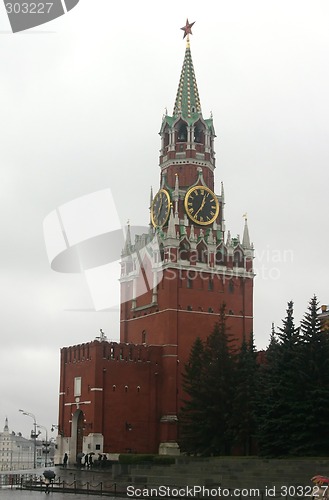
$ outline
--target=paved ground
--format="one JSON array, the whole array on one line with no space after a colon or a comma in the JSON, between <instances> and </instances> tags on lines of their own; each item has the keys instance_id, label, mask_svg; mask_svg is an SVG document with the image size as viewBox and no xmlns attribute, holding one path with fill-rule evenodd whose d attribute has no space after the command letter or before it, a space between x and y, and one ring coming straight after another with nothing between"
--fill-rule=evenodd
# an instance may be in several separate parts
<instances>
[{"instance_id":1,"label":"paved ground","mask_svg":"<svg viewBox=\"0 0 329 500\"><path fill-rule=\"evenodd\" d=\"M84 494L80 494L68 493L57 492L51 493L47 495L43 492L35 491L13 490L7 490L1 489L0 495L2 500L36 500L46 498L44 499L61 500L70 500L70 498L73 500L87 500L88 498L92 500L107 499L112 499L112 497L108 497L96 495L92 495L88 496Z\"/></svg>"},{"instance_id":2,"label":"paved ground","mask_svg":"<svg viewBox=\"0 0 329 500\"><path fill-rule=\"evenodd\" d=\"M72 489L72 493L55 491L46 497L55 496L56 499L60 500L65 497L67 499L69 495L74 494L74 499L86 498L86 494L77 493L73 494L75 489L89 489L97 492L102 489L104 493L114 491L113 482L110 470L103 471L79 469L65 469L57 467L50 468L56 473L55 482L60 481L62 486L65 481L65 486ZM29 499L40 498L40 494L45 495L44 489L40 485L40 490L32 491L18 490L14 489L12 490L7 487L0 488L0 494L1 500L17 499L24 498ZM23 475L24 481L33 477L38 481L43 474L44 468L26 471L15 471L12 475L16 477L19 473ZM1 474L0 483L5 486L10 480L10 474ZM95 494L91 498L99 498L102 496ZM107 496L101 498L112 498Z\"/></svg>"}]
</instances>

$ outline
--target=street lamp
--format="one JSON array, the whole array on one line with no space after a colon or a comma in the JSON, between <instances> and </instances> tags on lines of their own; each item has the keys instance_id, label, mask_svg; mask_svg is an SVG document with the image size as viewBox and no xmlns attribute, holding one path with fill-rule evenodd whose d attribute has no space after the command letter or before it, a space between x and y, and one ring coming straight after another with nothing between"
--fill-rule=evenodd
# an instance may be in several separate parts
<instances>
[{"instance_id":1,"label":"street lamp","mask_svg":"<svg viewBox=\"0 0 329 500\"><path fill-rule=\"evenodd\" d=\"M33 429L31 432L31 438L33 439L34 443L33 463L34 463L33 467L35 470L36 466L36 440L39 434L38 432L37 434L37 424L35 415L29 412L24 411L26 410L19 409L19 413L20 411L23 415L30 416L33 420Z\"/></svg>"},{"instance_id":2,"label":"street lamp","mask_svg":"<svg viewBox=\"0 0 329 500\"><path fill-rule=\"evenodd\" d=\"M48 431L46 427L42 425L38 424L37 423L37 427L40 428L44 429L45 431L46 436L46 440L44 444L45 446L45 467L47 467L47 462L48 446L49 446L48 441Z\"/></svg>"}]
</instances>

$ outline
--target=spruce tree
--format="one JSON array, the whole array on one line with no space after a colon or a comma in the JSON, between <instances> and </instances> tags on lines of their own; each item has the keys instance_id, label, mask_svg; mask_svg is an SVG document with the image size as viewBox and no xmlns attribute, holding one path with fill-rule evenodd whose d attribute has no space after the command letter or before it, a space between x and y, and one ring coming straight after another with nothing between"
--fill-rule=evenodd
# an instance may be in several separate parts
<instances>
[{"instance_id":1,"label":"spruce tree","mask_svg":"<svg viewBox=\"0 0 329 500\"><path fill-rule=\"evenodd\" d=\"M257 425L257 439L260 455L272 457L282 455L282 445L280 419L281 411L280 396L280 373L279 368L280 346L273 326L272 329L269 345L266 351L265 363L260 366L257 383L258 389L256 393L257 409L256 407Z\"/></svg>"},{"instance_id":2,"label":"spruce tree","mask_svg":"<svg viewBox=\"0 0 329 500\"><path fill-rule=\"evenodd\" d=\"M271 341L267 353L265 366L262 367L260 374L260 393L258 413L258 434L260 450L262 454L270 456L285 456L291 454L295 446L293 439L295 434L296 420L300 412L300 405L298 360L300 356L300 338L299 329L295 327L293 315L293 302L290 301L286 310L287 314L283 322L283 326L276 332L272 329Z\"/></svg>"},{"instance_id":3,"label":"spruce tree","mask_svg":"<svg viewBox=\"0 0 329 500\"><path fill-rule=\"evenodd\" d=\"M245 455L250 455L253 449L256 431L256 389L258 369L257 356L252 333L248 342L244 338L239 352L237 357L235 386L234 390L232 424L232 432L237 450Z\"/></svg>"},{"instance_id":4,"label":"spruce tree","mask_svg":"<svg viewBox=\"0 0 329 500\"><path fill-rule=\"evenodd\" d=\"M289 301L286 312L287 314L283 322L283 326L279 328L277 334L280 346L280 354L278 363L280 390L281 413L280 420L280 433L281 437L283 454L288 455L295 455L296 437L296 428L298 425L298 421L301 417L303 403L301 399L300 380L300 370L302 350L300 330L295 324L293 314L293 301Z\"/></svg>"},{"instance_id":5,"label":"spruce tree","mask_svg":"<svg viewBox=\"0 0 329 500\"><path fill-rule=\"evenodd\" d=\"M184 389L188 397L183 403L180 419L181 425L181 444L183 449L192 453L207 455L229 454L232 441L232 430L231 426L234 380L234 363L233 356L230 350L226 322L225 306L223 305L220 312L219 320L215 325L213 331L209 336L204 345L199 338L194 344L183 375Z\"/></svg>"},{"instance_id":6,"label":"spruce tree","mask_svg":"<svg viewBox=\"0 0 329 500\"><path fill-rule=\"evenodd\" d=\"M188 362L185 366L185 370L182 375L183 379L183 388L188 397L183 402L183 406L181 410L180 419L180 434L181 448L186 451L192 453L201 453L204 448L202 427L204 422L204 409L202 381L204 374L204 348L201 340L198 336L192 347Z\"/></svg>"},{"instance_id":7,"label":"spruce tree","mask_svg":"<svg viewBox=\"0 0 329 500\"><path fill-rule=\"evenodd\" d=\"M206 411L204 427L204 441L206 446L205 451L208 454L225 455L230 454L231 446L233 438L232 434L231 425L233 406L233 391L235 383L234 357L230 345L232 340L228 333L226 321L225 305L223 304L220 311L219 320L215 325L213 331L207 340L205 347L205 366L207 367L204 374L203 385L206 404Z\"/></svg>"},{"instance_id":8,"label":"spruce tree","mask_svg":"<svg viewBox=\"0 0 329 500\"><path fill-rule=\"evenodd\" d=\"M329 332L321 323L319 316L320 307L316 296L314 295L310 301L306 312L301 322L302 356L300 362L300 396L301 406L300 413L301 417L297 422L295 435L296 449L296 453L304 455L327 455L329 447L329 428L328 424L329 418Z\"/></svg>"}]
</instances>

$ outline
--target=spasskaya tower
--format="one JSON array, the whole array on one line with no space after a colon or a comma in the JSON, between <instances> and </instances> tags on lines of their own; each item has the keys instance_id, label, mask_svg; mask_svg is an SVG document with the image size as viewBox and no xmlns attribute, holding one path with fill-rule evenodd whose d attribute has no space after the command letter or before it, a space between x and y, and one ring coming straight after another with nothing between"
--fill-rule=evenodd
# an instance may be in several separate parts
<instances>
[{"instance_id":1,"label":"spasskaya tower","mask_svg":"<svg viewBox=\"0 0 329 500\"><path fill-rule=\"evenodd\" d=\"M214 146L215 132L212 118L203 117L192 60L189 37L192 26L188 21L183 29L187 45L172 115L163 116L160 132L161 141L160 158L160 183L155 195L151 194L149 227L144 232L132 238L129 227L121 259L121 271L120 342L108 341L103 333L93 341L61 348L61 365L57 446L57 460L59 464L66 452L69 456L69 463L74 464L79 453L150 453L179 454L179 416L184 396L182 388L182 374L195 338L207 339L218 319L222 305L226 304L227 324L238 347L244 337L248 340L253 330L253 248L250 242L246 219L242 238L231 236L224 223L224 191L221 185L219 195L214 184L215 156Z\"/></svg>"},{"instance_id":2,"label":"spasskaya tower","mask_svg":"<svg viewBox=\"0 0 329 500\"><path fill-rule=\"evenodd\" d=\"M149 231L132 239L129 228L121 262L121 298L120 343L150 346L161 346L161 377L157 382L161 399L159 403L160 414L159 433L160 452L169 453L177 447L177 423L183 394L181 374L188 359L191 347L197 336L204 340L212 331L222 305L226 304L227 324L238 345L244 337L248 339L253 330L253 247L250 242L247 221L245 222L242 239L231 236L230 232L225 230L224 217L224 192L222 184L218 195L214 183L214 171L216 166L214 146L215 134L212 115L208 118L203 117L191 53L189 37L193 23L187 22L183 29L186 42L185 55L172 115L163 116L160 132L161 141L160 158L160 185L155 195L151 194Z\"/></svg>"}]
</instances>

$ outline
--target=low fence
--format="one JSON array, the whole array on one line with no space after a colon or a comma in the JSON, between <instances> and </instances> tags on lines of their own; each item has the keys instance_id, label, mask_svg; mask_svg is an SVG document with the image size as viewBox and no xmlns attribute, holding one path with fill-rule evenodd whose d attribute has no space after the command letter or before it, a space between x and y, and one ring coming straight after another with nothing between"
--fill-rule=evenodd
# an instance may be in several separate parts
<instances>
[{"instance_id":1,"label":"low fence","mask_svg":"<svg viewBox=\"0 0 329 500\"><path fill-rule=\"evenodd\" d=\"M109 483L102 481L95 483L88 481L84 482L80 480L75 479L71 482L58 477L50 483L48 487L50 491L65 491L63 492L94 494L109 496L125 495L126 491L120 491L117 487L117 483ZM13 489L36 490L46 490L46 485L42 476L38 476L33 474L0 474L0 488Z\"/></svg>"},{"instance_id":2,"label":"low fence","mask_svg":"<svg viewBox=\"0 0 329 500\"><path fill-rule=\"evenodd\" d=\"M328 487L310 486L292 486L270 487L265 489L253 488L238 488L232 489L213 484L206 486L153 486L133 481L134 485L126 485L114 482L98 481L84 481L75 477L72 481L58 477L46 486L43 476L33 474L0 474L0 488L13 489L46 491L46 489L55 492L61 492L87 494L94 494L114 497L116 496L136 498L143 498L147 497L156 499L160 498L175 499L199 499L224 498L228 497L232 500L329 500L327 493Z\"/></svg>"}]
</instances>

